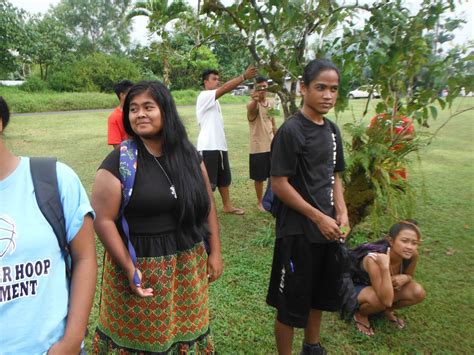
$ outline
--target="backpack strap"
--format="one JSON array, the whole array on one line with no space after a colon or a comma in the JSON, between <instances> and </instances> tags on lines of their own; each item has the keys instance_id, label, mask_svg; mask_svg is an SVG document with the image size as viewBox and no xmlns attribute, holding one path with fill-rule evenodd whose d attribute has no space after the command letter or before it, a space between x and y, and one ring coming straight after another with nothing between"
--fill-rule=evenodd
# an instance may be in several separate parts
<instances>
[{"instance_id":1,"label":"backpack strap","mask_svg":"<svg viewBox=\"0 0 474 355\"><path fill-rule=\"evenodd\" d=\"M129 202L132 195L135 179L137 167L137 161L138 151L136 143L134 140L121 141L120 148L120 153L119 170L122 187L122 200L120 208L120 216L122 228L127 242L127 245L130 256L135 267L133 281L135 285L140 286L140 281L137 271L137 259L135 250L130 240L129 226L124 213L125 209Z\"/></svg>"},{"instance_id":2,"label":"backpack strap","mask_svg":"<svg viewBox=\"0 0 474 355\"><path fill-rule=\"evenodd\" d=\"M56 158L35 157L30 159L30 168L35 195L39 208L45 218L51 226L55 234L60 248L65 260L66 266L66 273L69 281L72 273L71 267L70 250L67 240L67 236L64 213L58 185L56 165Z\"/></svg>"}]
</instances>

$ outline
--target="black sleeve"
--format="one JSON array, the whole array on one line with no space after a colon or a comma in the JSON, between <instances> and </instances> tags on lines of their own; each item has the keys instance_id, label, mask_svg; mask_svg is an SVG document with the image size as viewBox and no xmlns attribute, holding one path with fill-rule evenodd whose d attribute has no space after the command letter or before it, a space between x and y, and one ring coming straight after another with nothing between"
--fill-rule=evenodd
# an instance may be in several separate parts
<instances>
[{"instance_id":1,"label":"black sleeve","mask_svg":"<svg viewBox=\"0 0 474 355\"><path fill-rule=\"evenodd\" d=\"M119 167L120 157L120 148L118 147L108 154L99 167L99 169L104 169L108 171L114 175L119 181L120 179Z\"/></svg>"},{"instance_id":2,"label":"black sleeve","mask_svg":"<svg viewBox=\"0 0 474 355\"><path fill-rule=\"evenodd\" d=\"M342 138L341 133L338 127L334 123L334 125L336 132L336 163L334 171L337 172L341 172L345 170L345 162L344 157L343 142Z\"/></svg>"},{"instance_id":3,"label":"black sleeve","mask_svg":"<svg viewBox=\"0 0 474 355\"><path fill-rule=\"evenodd\" d=\"M297 130L297 126L293 122L287 121L277 132L272 142L271 155L271 168L270 175L275 176L292 176L296 174L297 170L298 155L301 153L302 143L302 138Z\"/></svg>"}]
</instances>

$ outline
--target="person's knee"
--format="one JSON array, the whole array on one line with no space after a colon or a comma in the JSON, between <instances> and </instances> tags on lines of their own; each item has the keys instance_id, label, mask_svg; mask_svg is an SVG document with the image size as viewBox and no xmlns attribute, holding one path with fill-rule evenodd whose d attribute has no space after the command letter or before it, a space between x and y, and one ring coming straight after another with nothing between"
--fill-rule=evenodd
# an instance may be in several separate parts
<instances>
[{"instance_id":1,"label":"person's knee","mask_svg":"<svg viewBox=\"0 0 474 355\"><path fill-rule=\"evenodd\" d=\"M383 311L390 306L385 305L384 303L380 301L380 300L375 293L365 299L365 303L369 306L372 311L371 313L377 313Z\"/></svg>"},{"instance_id":2,"label":"person's knee","mask_svg":"<svg viewBox=\"0 0 474 355\"><path fill-rule=\"evenodd\" d=\"M426 292L424 288L419 284L415 283L412 290L412 296L413 300L415 303L419 303L423 301L426 297Z\"/></svg>"}]
</instances>

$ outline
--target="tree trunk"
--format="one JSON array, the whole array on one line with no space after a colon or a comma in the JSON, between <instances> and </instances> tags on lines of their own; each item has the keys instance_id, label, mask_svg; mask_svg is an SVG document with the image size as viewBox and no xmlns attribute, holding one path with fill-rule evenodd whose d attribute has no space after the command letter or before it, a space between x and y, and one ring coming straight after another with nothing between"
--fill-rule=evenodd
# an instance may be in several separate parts
<instances>
[{"instance_id":1,"label":"tree trunk","mask_svg":"<svg viewBox=\"0 0 474 355\"><path fill-rule=\"evenodd\" d=\"M290 92L287 88L284 81L277 82L280 89L277 93L280 98L285 120L286 120L292 115L297 112L299 108L296 104L296 100L297 96L296 97L297 80L292 80L290 86Z\"/></svg>"}]
</instances>

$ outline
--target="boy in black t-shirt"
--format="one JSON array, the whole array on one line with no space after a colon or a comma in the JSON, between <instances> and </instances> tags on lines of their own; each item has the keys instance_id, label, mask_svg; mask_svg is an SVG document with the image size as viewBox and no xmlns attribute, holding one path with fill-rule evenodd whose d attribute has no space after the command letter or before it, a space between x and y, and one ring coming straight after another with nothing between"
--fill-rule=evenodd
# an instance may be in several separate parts
<instances>
[{"instance_id":1,"label":"boy in black t-shirt","mask_svg":"<svg viewBox=\"0 0 474 355\"><path fill-rule=\"evenodd\" d=\"M337 240L347 237L349 224L340 172L344 171L344 161L341 135L338 127L324 116L335 104L337 98L340 76L338 69L329 60L313 60L305 67L301 87L301 92L304 98L304 107L281 127L273 140L271 166L272 186L275 196L276 238L271 277L267 300L268 304L277 308L277 318L275 324L275 336L279 354L291 354L294 327L305 329L305 334L302 354L325 354L325 349L319 344L319 339L322 311L335 311L339 309L339 298L337 292L337 281L339 274L339 266L334 257ZM347 230L344 234L341 229Z\"/></svg>"}]
</instances>

